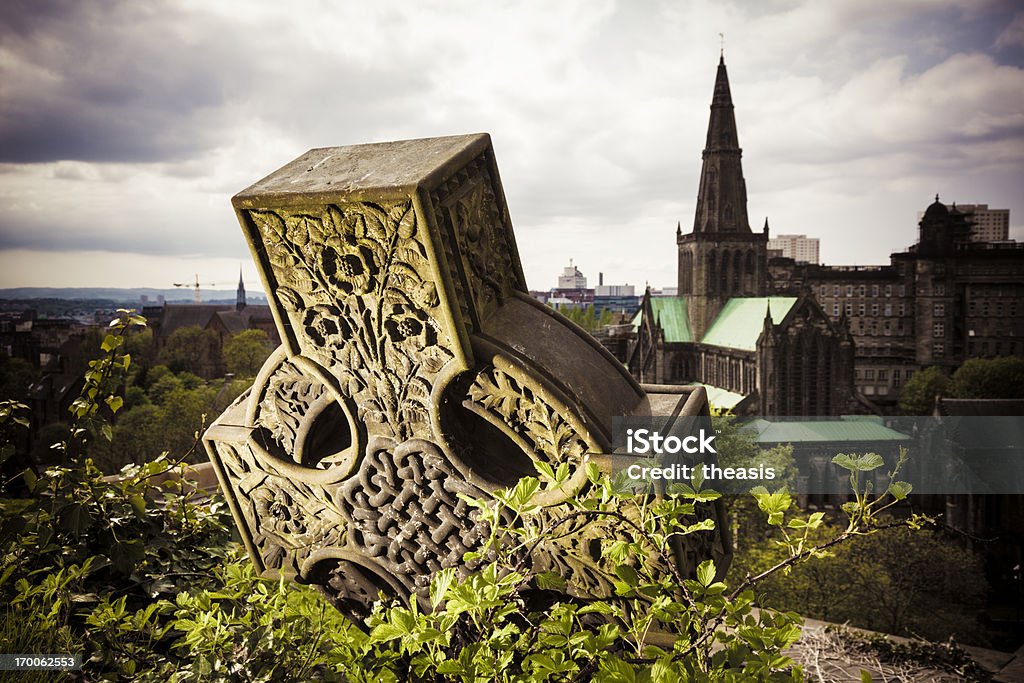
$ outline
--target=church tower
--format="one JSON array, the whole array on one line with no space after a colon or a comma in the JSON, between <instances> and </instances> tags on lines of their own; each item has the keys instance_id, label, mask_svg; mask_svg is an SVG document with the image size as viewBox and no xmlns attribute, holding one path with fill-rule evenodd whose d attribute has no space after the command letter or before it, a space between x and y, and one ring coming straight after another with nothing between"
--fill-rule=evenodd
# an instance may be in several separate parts
<instances>
[{"instance_id":1,"label":"church tower","mask_svg":"<svg viewBox=\"0 0 1024 683\"><path fill-rule=\"evenodd\" d=\"M242 277L242 271L240 266L239 280L236 295L236 310L240 311L247 306L246 299L245 289Z\"/></svg>"},{"instance_id":2,"label":"church tower","mask_svg":"<svg viewBox=\"0 0 1024 683\"><path fill-rule=\"evenodd\" d=\"M747 196L741 161L741 153L724 55L719 62L712 101L692 232L684 235L677 225L678 265L678 294L686 299L692 332L699 341L729 298L748 296L764 296L767 288L767 225L762 233L754 233L750 228L747 211Z\"/></svg>"}]
</instances>

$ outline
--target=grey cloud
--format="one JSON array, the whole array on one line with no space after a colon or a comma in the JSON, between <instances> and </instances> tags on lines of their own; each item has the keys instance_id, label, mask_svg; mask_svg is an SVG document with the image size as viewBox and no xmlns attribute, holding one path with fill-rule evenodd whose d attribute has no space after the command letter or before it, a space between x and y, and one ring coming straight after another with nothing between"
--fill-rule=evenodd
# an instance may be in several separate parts
<instances>
[{"instance_id":1,"label":"grey cloud","mask_svg":"<svg viewBox=\"0 0 1024 683\"><path fill-rule=\"evenodd\" d=\"M170 162L192 159L209 150L230 143L234 126L253 118L266 121L300 137L353 128L364 128L402 117L402 107L388 108L388 101L370 103L367 94L385 84L397 95L425 87L409 63L393 69L347 63L341 58L322 55L303 43L301 32L285 24L230 22L214 15L186 13L175 5L164 3L55 2L46 4L22 3L5 10L4 50L12 57L0 73L4 95L0 100L0 162L31 163L65 160L104 162Z\"/></svg>"}]
</instances>

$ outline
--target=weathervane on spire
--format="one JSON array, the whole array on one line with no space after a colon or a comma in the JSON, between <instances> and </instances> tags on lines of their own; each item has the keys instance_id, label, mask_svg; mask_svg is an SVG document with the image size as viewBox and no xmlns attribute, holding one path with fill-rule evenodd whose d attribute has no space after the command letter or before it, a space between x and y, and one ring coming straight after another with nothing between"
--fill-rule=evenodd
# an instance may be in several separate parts
<instances>
[{"instance_id":1,"label":"weathervane on spire","mask_svg":"<svg viewBox=\"0 0 1024 683\"><path fill-rule=\"evenodd\" d=\"M720 32L719 34L720 38L720 58L724 58L724 33Z\"/></svg>"}]
</instances>

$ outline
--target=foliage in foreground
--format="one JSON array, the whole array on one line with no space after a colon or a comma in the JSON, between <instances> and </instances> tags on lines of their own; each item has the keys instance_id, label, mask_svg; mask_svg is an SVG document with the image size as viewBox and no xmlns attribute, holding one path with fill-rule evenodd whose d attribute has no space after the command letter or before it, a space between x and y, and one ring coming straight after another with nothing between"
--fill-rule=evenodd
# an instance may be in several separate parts
<instances>
[{"instance_id":1,"label":"foliage in foreground","mask_svg":"<svg viewBox=\"0 0 1024 683\"><path fill-rule=\"evenodd\" d=\"M793 517L789 493L757 490L754 498L787 551L779 563L728 588L709 559L700 564L694 576L683 576L672 558L675 541L709 532L714 524L695 515L695 506L715 500L717 493L681 484L662 497L627 495L592 465L587 465L588 485L554 514L539 507L538 496L567 484L569 469L541 466L538 478L530 477L488 499L469 501L493 532L485 549L465 559L478 569L461 577L450 568L434 575L427 594L409 604L381 601L364 624L350 624L308 588L259 579L228 539L222 503L194 504L188 485L179 478L156 486L174 467L165 458L123 470L121 480L107 481L86 455L94 437L111 434L103 415L121 408L116 385L131 363L120 342L125 328L140 321L125 315L114 325L75 405L68 438L59 444L64 465L24 476L35 497L0 506L0 599L3 605L0 650L83 653L88 659L85 680L192 681L346 680L351 681L551 681L800 680L801 672L783 652L800 635L797 615L755 609L753 587L768 577L812 557L820 557L847 539L880 531L879 511L909 493L909 486L894 480L884 497L872 497L860 483L860 474L882 466L879 456L838 456L836 463L850 471L856 499L846 506L848 526L820 544L812 540L823 516ZM566 589L575 577L531 570L528 552L580 523L612 523L619 532L600 541L605 577L615 590L606 599L573 598Z\"/></svg>"}]
</instances>

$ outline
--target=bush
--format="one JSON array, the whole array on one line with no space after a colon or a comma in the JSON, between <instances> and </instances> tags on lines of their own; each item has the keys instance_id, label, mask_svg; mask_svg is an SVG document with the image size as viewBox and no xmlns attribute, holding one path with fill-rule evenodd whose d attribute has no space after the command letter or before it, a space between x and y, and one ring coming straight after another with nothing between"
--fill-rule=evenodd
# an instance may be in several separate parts
<instances>
[{"instance_id":1,"label":"bush","mask_svg":"<svg viewBox=\"0 0 1024 683\"><path fill-rule=\"evenodd\" d=\"M131 364L118 339L135 319L125 315L103 343L104 355L93 362L83 395L74 405L71 429L59 447L65 464L25 478L34 500L0 502L2 569L0 573L0 601L7 606L0 648L51 647L90 655L85 674L89 680L208 681L342 680L349 681L569 681L760 681L799 680L800 672L783 652L799 637L799 616L754 608L756 584L856 536L874 534L882 528L878 515L889 503L858 489L858 474L881 465L878 456L839 456L835 463L850 470L857 500L847 504L848 526L818 544L815 539L824 522L820 513L805 519L791 514L792 498L784 491L755 490L757 506L782 537L784 556L768 570L727 587L711 559L701 563L692 576L683 575L675 559L680 541L712 531L714 523L695 514L698 506L715 500L719 494L680 483L663 496L631 495L589 463L586 487L558 508L541 508L539 499L568 485L569 467L539 465L539 477L528 477L486 499L465 499L492 532L482 551L465 556L466 567L440 570L430 581L429 593L407 604L381 599L363 623L349 623L308 588L257 578L237 547L228 543L223 501L194 504L184 482L156 488L151 482L172 468L166 457L124 469L120 480L108 481L85 454L94 437L112 435L102 415L120 410L116 384ZM604 598L572 589L580 577L568 571L531 566L533 554L584 524L601 550L592 574L611 589ZM888 492L893 500L905 497L910 487L895 481Z\"/></svg>"}]
</instances>

